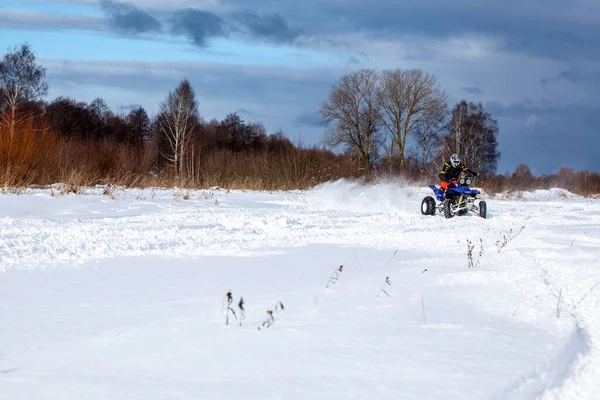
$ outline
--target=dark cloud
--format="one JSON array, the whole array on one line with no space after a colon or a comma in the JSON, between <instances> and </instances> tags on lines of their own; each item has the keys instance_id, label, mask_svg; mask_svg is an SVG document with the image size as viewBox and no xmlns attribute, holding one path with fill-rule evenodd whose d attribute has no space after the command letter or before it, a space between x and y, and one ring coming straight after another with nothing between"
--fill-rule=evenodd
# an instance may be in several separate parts
<instances>
[{"instance_id":1,"label":"dark cloud","mask_svg":"<svg viewBox=\"0 0 600 400\"><path fill-rule=\"evenodd\" d=\"M533 104L529 102L524 102L515 104L507 105L503 105L501 102L491 101L486 103L485 108L495 117L524 118L530 115L534 114L539 116L545 110L550 110L550 107L542 108L540 106Z\"/></svg>"},{"instance_id":2,"label":"dark cloud","mask_svg":"<svg viewBox=\"0 0 600 400\"><path fill-rule=\"evenodd\" d=\"M161 22L150 14L131 5L108 0L103 0L101 3L102 8L109 17L111 25L117 29L122 31L136 33L142 33L155 31L159 31L161 28Z\"/></svg>"},{"instance_id":3,"label":"dark cloud","mask_svg":"<svg viewBox=\"0 0 600 400\"><path fill-rule=\"evenodd\" d=\"M317 128L325 126L322 121L321 115L316 112L307 112L300 114L295 120L295 124L312 127L317 127Z\"/></svg>"},{"instance_id":4,"label":"dark cloud","mask_svg":"<svg viewBox=\"0 0 600 400\"><path fill-rule=\"evenodd\" d=\"M243 11L234 12L232 16L237 21L253 36L256 37L269 39L278 42L289 42L299 36L300 32L290 28L285 20L278 14L266 14L262 16L251 10L241 10Z\"/></svg>"},{"instance_id":5,"label":"dark cloud","mask_svg":"<svg viewBox=\"0 0 600 400\"><path fill-rule=\"evenodd\" d=\"M597 134L597 128L600 124L600 114L597 107L590 105L572 105L560 106L527 102L505 106L497 102L490 102L486 104L486 109L491 112L492 116L498 119L500 128L499 141L500 150L503 154L501 163L504 169L510 169L521 163L527 164L537 173L551 173L556 172L563 166L579 169L600 171L600 159L596 154L600 144L600 138Z\"/></svg>"},{"instance_id":6,"label":"dark cloud","mask_svg":"<svg viewBox=\"0 0 600 400\"><path fill-rule=\"evenodd\" d=\"M119 111L124 112L128 112L135 109L142 107L140 104L135 104L135 103L133 104L127 104L119 105L118 107Z\"/></svg>"},{"instance_id":7,"label":"dark cloud","mask_svg":"<svg viewBox=\"0 0 600 400\"><path fill-rule=\"evenodd\" d=\"M462 91L466 93L478 95L484 94L484 92L481 88L473 86L465 86L461 88Z\"/></svg>"},{"instance_id":8,"label":"dark cloud","mask_svg":"<svg viewBox=\"0 0 600 400\"><path fill-rule=\"evenodd\" d=\"M370 2L325 0L319 3L318 12L314 12L314 4L310 2L274 2L270 0L258 0L252 2L253 9L259 12L267 10L278 13L310 35L318 37L335 36L344 40L345 34L361 33L369 38L388 40L398 40L409 37L443 38L470 35L478 35L496 39L508 51L563 60L600 60L600 25L594 15L600 14L600 7L581 0L573 0L568 4L569 11L565 13L565 4L558 1L534 0L524 3L520 0L508 0L500 2L484 2L472 0L427 0L416 2L405 0L379 0L375 8ZM247 0L224 0L231 7L247 7Z\"/></svg>"},{"instance_id":9,"label":"dark cloud","mask_svg":"<svg viewBox=\"0 0 600 400\"><path fill-rule=\"evenodd\" d=\"M245 108L241 108L235 111L238 114L248 115L252 115L253 113L253 112Z\"/></svg>"},{"instance_id":10,"label":"dark cloud","mask_svg":"<svg viewBox=\"0 0 600 400\"><path fill-rule=\"evenodd\" d=\"M600 171L600 163L597 158L595 149L600 148L600 137L591 135L585 138L575 138L570 134L570 130L550 127L529 129L509 122L500 126L505 132L500 134L499 149L502 153L498 173L513 172L516 166L520 164L528 164L536 175L556 173L562 166L580 170Z\"/></svg>"},{"instance_id":11,"label":"dark cloud","mask_svg":"<svg viewBox=\"0 0 600 400\"><path fill-rule=\"evenodd\" d=\"M566 10L564 2L541 0L507 0L500 2L482 2L478 0L425 0L417 3L407 0L378 0L376 8L370 2L326 0L320 1L317 13L312 2L275 2L271 0L222 0L221 11L210 12L192 9L175 11L175 30L190 37L197 45L206 46L206 39L215 36L223 36L237 25L243 27L252 37L279 42L293 41L300 35L310 37L307 45L323 43L343 43L347 46L353 45L347 34L357 34L369 39L396 41L423 38L441 39L474 35L495 39L507 51L564 61L600 61L600 25L597 21L600 5L586 0L571 0ZM133 32L146 32L160 29L161 23L154 15L133 6L110 0L102 0L103 7L108 13L112 25ZM74 16L51 16L66 27ZM17 18L8 18L11 24L24 24ZM4 11L0 10L0 22L8 19L2 16ZM174 2L171 9L176 9L178 2ZM54 26L55 22L43 22Z\"/></svg>"},{"instance_id":12,"label":"dark cloud","mask_svg":"<svg viewBox=\"0 0 600 400\"><path fill-rule=\"evenodd\" d=\"M173 26L172 31L177 34L182 34L188 36L197 46L204 47L208 46L207 39L214 37L226 37L225 22L222 18L210 12L192 9L178 10L173 15L172 20Z\"/></svg>"},{"instance_id":13,"label":"dark cloud","mask_svg":"<svg viewBox=\"0 0 600 400\"><path fill-rule=\"evenodd\" d=\"M559 74L558 79L563 79L571 82L577 84L581 84L590 82L590 78L584 75L580 72L576 70L573 68L563 71Z\"/></svg>"},{"instance_id":14,"label":"dark cloud","mask_svg":"<svg viewBox=\"0 0 600 400\"><path fill-rule=\"evenodd\" d=\"M596 72L584 73L573 67L559 72L556 76L548 78L543 78L539 81L545 86L554 82L566 81L574 84L579 85L594 83L600 82L600 72Z\"/></svg>"}]
</instances>

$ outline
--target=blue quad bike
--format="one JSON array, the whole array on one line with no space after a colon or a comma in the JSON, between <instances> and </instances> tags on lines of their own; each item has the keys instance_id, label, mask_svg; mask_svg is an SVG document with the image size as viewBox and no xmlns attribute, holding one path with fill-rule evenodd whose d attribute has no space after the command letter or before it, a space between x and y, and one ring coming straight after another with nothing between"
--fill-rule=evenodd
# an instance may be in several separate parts
<instances>
[{"instance_id":1,"label":"blue quad bike","mask_svg":"<svg viewBox=\"0 0 600 400\"><path fill-rule=\"evenodd\" d=\"M476 197L482 192L469 187L474 181L474 176L466 171L462 171L457 179L458 183L453 187L448 188L445 194L442 188L439 188L434 185L428 185L433 191L436 198L440 203L437 206L435 200L432 196L427 196L422 200L421 207L421 213L424 215L435 215L437 210L447 218L451 218L456 215L461 216L466 215L469 211L477 213L481 217L485 219L487 216L487 206L485 200L480 200Z\"/></svg>"}]
</instances>

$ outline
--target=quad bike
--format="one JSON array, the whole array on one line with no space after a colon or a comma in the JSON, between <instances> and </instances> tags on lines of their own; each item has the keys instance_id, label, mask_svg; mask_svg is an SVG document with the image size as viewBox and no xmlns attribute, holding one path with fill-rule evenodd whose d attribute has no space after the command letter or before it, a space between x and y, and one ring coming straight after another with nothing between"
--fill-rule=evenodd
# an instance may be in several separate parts
<instances>
[{"instance_id":1,"label":"quad bike","mask_svg":"<svg viewBox=\"0 0 600 400\"><path fill-rule=\"evenodd\" d=\"M461 216L466 214L470 211L477 213L481 218L487 218L487 206L485 200L480 200L476 196L482 192L474 189L470 189L469 185L473 183L475 178L473 174L462 170L457 180L453 182L454 186L449 187L445 194L443 189L439 188L434 185L428 185L434 192L436 199L440 202L437 206L435 200L432 196L427 196L422 200L421 207L421 211L423 215L435 215L437 210L447 218L451 218L455 215ZM474 201L479 200L477 204Z\"/></svg>"}]
</instances>

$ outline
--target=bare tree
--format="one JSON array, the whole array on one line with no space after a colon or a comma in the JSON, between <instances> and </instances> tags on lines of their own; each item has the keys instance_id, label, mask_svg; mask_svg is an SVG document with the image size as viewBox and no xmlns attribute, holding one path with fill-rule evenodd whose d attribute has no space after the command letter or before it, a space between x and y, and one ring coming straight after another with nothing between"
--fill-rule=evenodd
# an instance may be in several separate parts
<instances>
[{"instance_id":1,"label":"bare tree","mask_svg":"<svg viewBox=\"0 0 600 400\"><path fill-rule=\"evenodd\" d=\"M151 134L151 121L147 113L143 107L139 106L129 112L126 118L130 136L129 137L129 143L133 145L141 146L148 141Z\"/></svg>"},{"instance_id":2,"label":"bare tree","mask_svg":"<svg viewBox=\"0 0 600 400\"><path fill-rule=\"evenodd\" d=\"M497 147L498 143L497 138L499 131L497 120L493 119L490 113L485 111L481 103L476 104L463 100L456 104L452 111L450 120L445 128L445 134L442 139L442 145L440 151L440 156L446 159L453 153L459 153L464 163L471 168L484 174L495 174L500 156Z\"/></svg>"},{"instance_id":3,"label":"bare tree","mask_svg":"<svg viewBox=\"0 0 600 400\"><path fill-rule=\"evenodd\" d=\"M266 144L266 129L262 123L245 123L241 118L237 112L227 114L225 119L221 121L217 129L217 142L220 147L228 148L237 153L263 149Z\"/></svg>"},{"instance_id":4,"label":"bare tree","mask_svg":"<svg viewBox=\"0 0 600 400\"><path fill-rule=\"evenodd\" d=\"M109 120L113 115L106 102L101 97L97 97L88 105L89 114L91 121L91 129L89 133L90 137L94 139L107 139L110 135L110 129L108 125Z\"/></svg>"},{"instance_id":5,"label":"bare tree","mask_svg":"<svg viewBox=\"0 0 600 400\"><path fill-rule=\"evenodd\" d=\"M379 87L377 93L378 107L380 111L382 123L389 135L393 144L392 149L397 149L400 166L404 165L405 152L408 135L417 132L424 135L421 139L422 144L430 144L429 136L446 112L447 95L440 87L434 75L425 73L419 69L404 70L400 69L384 70L381 74Z\"/></svg>"},{"instance_id":6,"label":"bare tree","mask_svg":"<svg viewBox=\"0 0 600 400\"><path fill-rule=\"evenodd\" d=\"M444 114L435 114L415 125L414 131L416 138L418 153L418 161L422 169L428 165L431 161L438 149L439 145L440 134L442 133L445 116Z\"/></svg>"},{"instance_id":7,"label":"bare tree","mask_svg":"<svg viewBox=\"0 0 600 400\"><path fill-rule=\"evenodd\" d=\"M3 56L3 60L0 64L0 123L8 127L12 138L14 134L15 128L19 120L19 112L21 108L28 103L38 100L47 94L48 88L45 77L45 68L36 63L36 58L29 45L26 43L20 46L16 46Z\"/></svg>"},{"instance_id":8,"label":"bare tree","mask_svg":"<svg viewBox=\"0 0 600 400\"><path fill-rule=\"evenodd\" d=\"M167 98L161 105L160 112L156 119L157 135L157 145L159 153L165 160L175 167L175 170L178 175L182 173L183 169L183 164L190 142L192 134L199 124L199 118L197 104L195 98L195 94L188 80L184 79L180 83L176 89L168 94Z\"/></svg>"},{"instance_id":9,"label":"bare tree","mask_svg":"<svg viewBox=\"0 0 600 400\"><path fill-rule=\"evenodd\" d=\"M321 105L320 113L326 125L335 124L327 130L324 139L326 144L333 147L342 146L359 156L362 162L365 172L369 172L371 164L380 144L379 135L380 122L376 99L377 83L377 71L370 69L363 69L344 76L334 84L328 99Z\"/></svg>"}]
</instances>

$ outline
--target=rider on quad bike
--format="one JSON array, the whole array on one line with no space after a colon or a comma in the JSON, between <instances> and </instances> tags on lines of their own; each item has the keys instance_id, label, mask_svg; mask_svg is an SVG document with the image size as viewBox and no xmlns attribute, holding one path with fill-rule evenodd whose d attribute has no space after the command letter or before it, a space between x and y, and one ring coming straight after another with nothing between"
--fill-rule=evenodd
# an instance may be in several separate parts
<instances>
[{"instance_id":1,"label":"rider on quad bike","mask_svg":"<svg viewBox=\"0 0 600 400\"><path fill-rule=\"evenodd\" d=\"M439 174L441 181L440 185L444 190L445 193L450 187L454 187L457 183L457 180L461 172L464 171L470 173L474 176L477 176L477 173L471 170L462 164L460 157L458 154L455 153L451 155L449 162L445 162Z\"/></svg>"},{"instance_id":2,"label":"rider on quad bike","mask_svg":"<svg viewBox=\"0 0 600 400\"><path fill-rule=\"evenodd\" d=\"M455 215L461 216L465 215L469 212L474 212L484 219L487 218L487 205L485 201L478 198L480 191L476 189L471 189L470 186L474 181L474 177L478 174L462 164L458 154L453 154L450 158L449 162L445 162L443 167L439 174L441 180L440 189L434 185L429 185L429 188L433 190L435 198L430 195L422 199L421 206L421 214L433 216L438 212L443 213L445 218L451 218ZM440 203L436 206L436 198Z\"/></svg>"}]
</instances>

